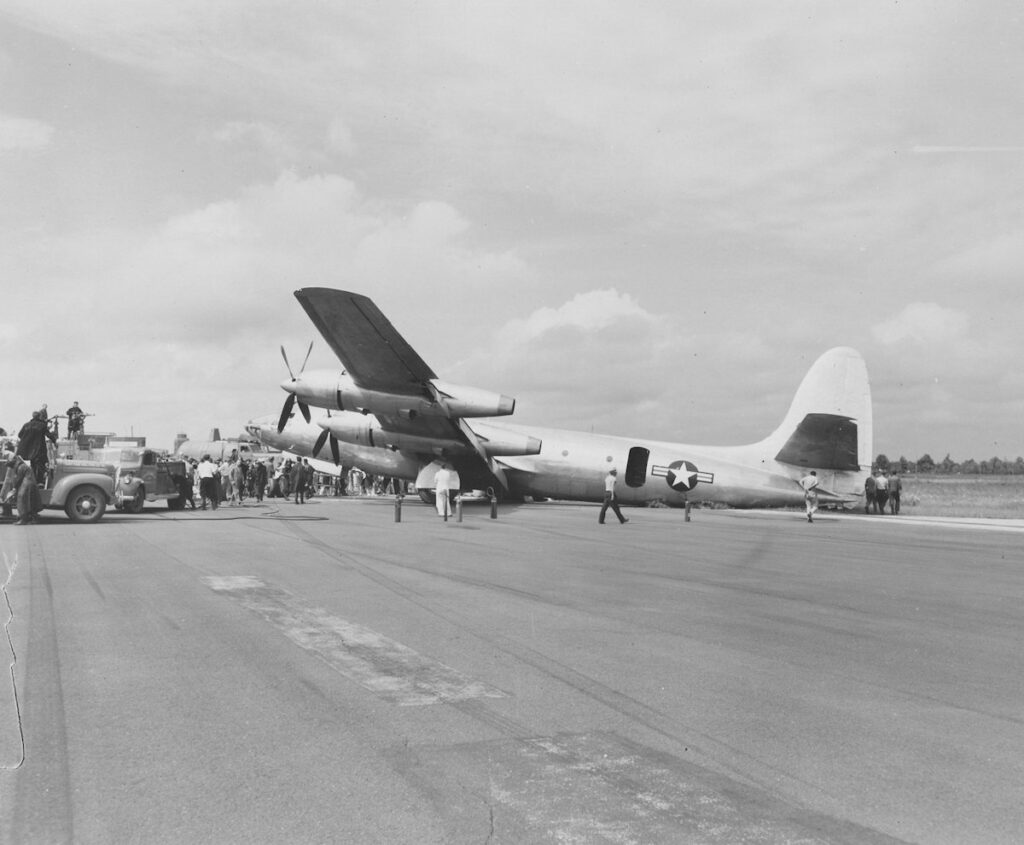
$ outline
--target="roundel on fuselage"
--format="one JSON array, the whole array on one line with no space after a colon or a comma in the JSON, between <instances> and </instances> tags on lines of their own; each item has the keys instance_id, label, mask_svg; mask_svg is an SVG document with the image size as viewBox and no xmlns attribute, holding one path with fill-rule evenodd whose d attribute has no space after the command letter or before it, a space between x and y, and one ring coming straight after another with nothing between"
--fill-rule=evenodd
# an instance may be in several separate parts
<instances>
[{"instance_id":1,"label":"roundel on fuselage","mask_svg":"<svg viewBox=\"0 0 1024 845\"><path fill-rule=\"evenodd\" d=\"M689 461L679 460L670 464L665 477L668 485L673 489L679 492L686 492L693 489L697 485L699 472L696 466Z\"/></svg>"}]
</instances>

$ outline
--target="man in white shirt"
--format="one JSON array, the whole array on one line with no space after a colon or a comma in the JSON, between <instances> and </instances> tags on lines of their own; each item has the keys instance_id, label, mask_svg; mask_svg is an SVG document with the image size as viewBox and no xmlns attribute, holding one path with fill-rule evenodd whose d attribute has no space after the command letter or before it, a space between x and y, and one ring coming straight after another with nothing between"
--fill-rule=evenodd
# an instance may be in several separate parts
<instances>
[{"instance_id":1,"label":"man in white shirt","mask_svg":"<svg viewBox=\"0 0 1024 845\"><path fill-rule=\"evenodd\" d=\"M605 486L604 501L601 508L599 516L599 524L604 524L607 510L610 506L622 525L630 520L622 515L617 502L615 494L615 487L617 480L617 469L611 468L605 479Z\"/></svg>"},{"instance_id":2,"label":"man in white shirt","mask_svg":"<svg viewBox=\"0 0 1024 845\"><path fill-rule=\"evenodd\" d=\"M816 472L812 470L800 480L800 484L804 491L807 520L809 523L813 522L813 515L816 511L818 506L818 495L817 491L819 483Z\"/></svg>"},{"instance_id":3,"label":"man in white shirt","mask_svg":"<svg viewBox=\"0 0 1024 845\"><path fill-rule=\"evenodd\" d=\"M453 473L450 464L444 463L441 468L437 472L434 479L435 483L436 507L439 516L445 517L451 515L450 492L453 485Z\"/></svg>"},{"instance_id":4,"label":"man in white shirt","mask_svg":"<svg viewBox=\"0 0 1024 845\"><path fill-rule=\"evenodd\" d=\"M888 488L889 484L887 474L879 470L875 475L877 509L880 514L885 514L885 506L888 500L889 494Z\"/></svg>"},{"instance_id":5,"label":"man in white shirt","mask_svg":"<svg viewBox=\"0 0 1024 845\"><path fill-rule=\"evenodd\" d=\"M208 498L211 502L213 511L218 508L219 502L214 481L214 476L216 469L209 454L204 454L196 470L196 475L199 479L201 503L201 509L206 510Z\"/></svg>"}]
</instances>

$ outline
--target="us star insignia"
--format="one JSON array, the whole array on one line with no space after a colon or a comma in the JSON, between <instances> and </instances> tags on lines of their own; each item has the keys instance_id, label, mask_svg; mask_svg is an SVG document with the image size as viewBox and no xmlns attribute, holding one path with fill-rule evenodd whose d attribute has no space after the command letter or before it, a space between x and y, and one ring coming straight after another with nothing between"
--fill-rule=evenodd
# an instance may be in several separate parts
<instances>
[{"instance_id":1,"label":"us star insignia","mask_svg":"<svg viewBox=\"0 0 1024 845\"><path fill-rule=\"evenodd\" d=\"M676 460L666 467L655 465L652 469L652 475L656 477L664 477L670 487L678 492L686 492L693 489L699 481L710 484L714 482L714 473L702 472L692 463L684 460Z\"/></svg>"}]
</instances>

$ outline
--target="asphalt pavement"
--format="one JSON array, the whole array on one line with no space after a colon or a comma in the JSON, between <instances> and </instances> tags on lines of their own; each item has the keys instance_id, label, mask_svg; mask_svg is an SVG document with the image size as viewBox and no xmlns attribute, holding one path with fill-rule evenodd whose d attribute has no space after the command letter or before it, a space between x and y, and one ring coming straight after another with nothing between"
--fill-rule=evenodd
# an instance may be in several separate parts
<instances>
[{"instance_id":1,"label":"asphalt pavement","mask_svg":"<svg viewBox=\"0 0 1024 845\"><path fill-rule=\"evenodd\" d=\"M1 524L5 674L0 686L0 841L15 843L885 843L1011 843L1024 835L1024 589L1020 526L822 514L811 525L799 513L704 510L632 509L627 525L597 525L597 506L550 503L516 506L466 505L462 520L442 521L432 509L408 498L398 514L392 499L325 499L178 512L151 504L141 515L108 514L96 525L75 525L56 512L31 527Z\"/></svg>"}]
</instances>

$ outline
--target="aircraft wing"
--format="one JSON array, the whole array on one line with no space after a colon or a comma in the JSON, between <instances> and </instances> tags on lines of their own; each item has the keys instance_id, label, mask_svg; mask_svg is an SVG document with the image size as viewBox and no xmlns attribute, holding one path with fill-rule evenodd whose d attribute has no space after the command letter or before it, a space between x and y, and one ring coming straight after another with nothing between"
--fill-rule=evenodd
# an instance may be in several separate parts
<instances>
[{"instance_id":1,"label":"aircraft wing","mask_svg":"<svg viewBox=\"0 0 1024 845\"><path fill-rule=\"evenodd\" d=\"M295 292L296 297L312 321L344 366L349 377L363 390L398 397L426 399L433 409L451 408L451 400L433 371L398 332L369 297L351 292L325 288L304 288ZM479 478L508 487L503 471L487 453L485 447L462 417L464 412L408 413L390 401L378 406L371 405L365 409L373 413L384 430L381 446L390 446L426 456L450 458L463 477L473 478L480 487Z\"/></svg>"},{"instance_id":2,"label":"aircraft wing","mask_svg":"<svg viewBox=\"0 0 1024 845\"><path fill-rule=\"evenodd\" d=\"M396 330L388 319L368 297L355 293L325 288L304 288L295 292L296 297L316 327L358 385L385 393L423 395L428 381L436 377L431 369Z\"/></svg>"}]
</instances>

